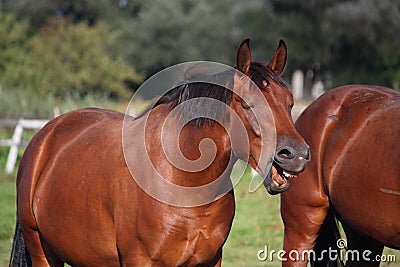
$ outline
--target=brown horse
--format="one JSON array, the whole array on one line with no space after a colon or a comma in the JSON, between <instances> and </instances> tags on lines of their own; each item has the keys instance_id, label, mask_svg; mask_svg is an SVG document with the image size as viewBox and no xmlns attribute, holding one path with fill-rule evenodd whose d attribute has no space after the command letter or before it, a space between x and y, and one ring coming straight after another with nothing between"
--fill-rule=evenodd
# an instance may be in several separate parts
<instances>
[{"instance_id":1,"label":"brown horse","mask_svg":"<svg viewBox=\"0 0 400 267\"><path fill-rule=\"evenodd\" d=\"M285 225L284 248L288 256L282 266L306 266L306 260L301 257L289 257L289 253L297 250L300 255L308 250L314 249L316 254L310 260L314 266L341 266L346 259L346 266L379 266L379 258L385 246L400 250L400 123L400 93L390 89L374 86L351 85L330 90L310 105L296 121L296 127L311 147L312 160L303 173L299 176L299 180L293 181L291 189L281 195L281 213ZM337 250L345 245L340 239L335 217L342 223L347 239L347 252L342 251L337 255L328 256L326 249ZM325 249L325 258L320 256Z\"/></svg>"},{"instance_id":2,"label":"brown horse","mask_svg":"<svg viewBox=\"0 0 400 267\"><path fill-rule=\"evenodd\" d=\"M287 177L303 170L308 160L309 148L296 130L290 116L293 99L284 82L278 77L284 69L287 54L286 47L282 40L268 65L252 62L248 38L238 48L236 65L239 72L232 73L233 91L218 85L198 82L177 86L167 95L158 100L152 108L140 116L134 118L112 111L96 109L85 109L70 112L51 121L35 135L26 150L20 164L17 181L17 212L18 216L12 263L19 266L21 246L25 244L29 256L28 263L34 266L62 266L65 262L74 266L220 266L223 245L229 233L235 210L234 196L229 177L234 162L239 158L246 161L265 178L268 191L273 194L287 190ZM206 163L205 168L186 170L172 164L178 154L191 163ZM272 138L264 138L277 130L276 147L272 147L273 155L262 151ZM185 121L196 109L218 119L219 124L209 117ZM185 106L174 116L169 115L180 106L197 98L212 99L202 105L197 102ZM273 118L263 117L257 111L270 105ZM275 168L281 175L272 175L267 165L273 160ZM206 191L187 191L183 190L201 188L210 184L215 184ZM179 154L169 153L175 146L179 148ZM211 162L201 156L213 155ZM245 136L238 134L241 126L245 132ZM250 87L251 82L256 82L256 89ZM227 192L221 191L221 187L229 188ZM275 129L271 123L271 119L275 119ZM20 243L22 231L24 244ZM227 107L221 109L221 103Z\"/></svg>"}]
</instances>

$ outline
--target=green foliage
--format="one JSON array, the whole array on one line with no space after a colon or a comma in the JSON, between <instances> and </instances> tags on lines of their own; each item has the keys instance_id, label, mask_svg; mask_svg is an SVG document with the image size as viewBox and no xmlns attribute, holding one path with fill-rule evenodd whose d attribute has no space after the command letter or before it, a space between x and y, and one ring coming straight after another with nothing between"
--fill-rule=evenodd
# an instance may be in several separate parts
<instances>
[{"instance_id":1,"label":"green foliage","mask_svg":"<svg viewBox=\"0 0 400 267\"><path fill-rule=\"evenodd\" d=\"M245 37L251 37L253 55L258 60L267 61L281 38L286 41L289 51L289 58L286 74L287 79L295 69L301 69L305 72L311 69L320 77L332 77L334 85L349 83L372 83L398 88L400 81L400 37L397 33L400 29L400 3L396 0L334 0L312 1L284 0L227 0L215 1L175 0L171 1L153 0L148 1L130 0L90 0L84 1L40 0L32 4L27 0L3 0L3 8L15 14L17 18L3 12L0 18L0 35L2 48L7 47L0 56L0 81L3 86L27 88L34 88L42 93L53 92L57 95L71 94L84 95L90 93L127 96L126 84L135 87L140 80L134 69L149 76L161 69L177 63L192 60L210 60L234 65L236 45ZM132 80L124 83L126 79Z\"/></svg>"},{"instance_id":2,"label":"green foliage","mask_svg":"<svg viewBox=\"0 0 400 267\"><path fill-rule=\"evenodd\" d=\"M94 93L100 95L111 95L115 96L128 97L130 93L124 81L132 80L136 82L140 81L141 77L119 57L113 57L106 52L109 33L105 24L98 24L94 27L90 27L84 23L71 24L66 20L54 19L27 42L28 54L19 67L18 76L10 74L16 70L11 69L5 73L7 85L37 92L42 95L50 93L56 96L75 95L85 95L89 93ZM25 79L20 79L21 75Z\"/></svg>"},{"instance_id":3,"label":"green foliage","mask_svg":"<svg viewBox=\"0 0 400 267\"><path fill-rule=\"evenodd\" d=\"M400 32L400 2L393 0L384 0L380 1L368 0L360 0L340 3L327 10L326 15L326 19L324 31L329 34L324 35L331 52L329 63L334 74L341 83L346 83L350 81L354 83L367 83L387 85L399 89L400 77L400 37L398 33Z\"/></svg>"},{"instance_id":4,"label":"green foliage","mask_svg":"<svg viewBox=\"0 0 400 267\"><path fill-rule=\"evenodd\" d=\"M235 52L236 44L233 40L232 34L234 18L230 8L234 2L233 0L220 1L209 0L201 1L190 0L192 1L180 0L173 1L153 0L144 2L142 7L135 17L132 17L129 24L124 28L123 42L128 44L129 52L127 55L131 63L135 65L138 70L151 74L168 66L186 61L195 60L212 60L232 64L231 58Z\"/></svg>"},{"instance_id":5,"label":"green foliage","mask_svg":"<svg viewBox=\"0 0 400 267\"><path fill-rule=\"evenodd\" d=\"M33 29L37 30L45 26L49 17L67 17L71 18L73 22L86 22L91 25L95 24L98 20L106 18L107 20L111 20L115 18L115 13L118 12L118 6L114 3L119 3L114 0L87 0L83 1L47 0L17 0L19 1L11 0L2 0L4 9L14 12L20 18L28 18L31 26Z\"/></svg>"},{"instance_id":6,"label":"green foliage","mask_svg":"<svg viewBox=\"0 0 400 267\"><path fill-rule=\"evenodd\" d=\"M18 21L14 15L9 13L2 12L0 8L0 11L0 76L0 84L2 84L8 75L19 77L18 73L12 72L6 75L7 71L10 66L18 66L24 59L24 51L27 39L29 38L29 24L25 21Z\"/></svg>"},{"instance_id":7,"label":"green foliage","mask_svg":"<svg viewBox=\"0 0 400 267\"><path fill-rule=\"evenodd\" d=\"M236 3L235 14L235 25L239 31L239 35L244 37L245 36L251 37L251 42L252 56L261 61L265 62L271 57L278 44L279 39L283 38L281 32L278 28L280 25L276 22L277 18L274 11L271 1L263 1L254 0L250 1L239 1Z\"/></svg>"},{"instance_id":8,"label":"green foliage","mask_svg":"<svg viewBox=\"0 0 400 267\"><path fill-rule=\"evenodd\" d=\"M8 88L18 88L44 96L50 94L57 97L73 96L79 98L89 94L128 98L131 93L127 84L138 83L143 78L135 72L133 68L126 63L121 56L116 55L109 51L109 47L115 40L116 33L112 32L103 22L90 27L84 22L73 24L66 19L51 19L45 27L31 37L29 35L29 30L25 21L19 22L14 16L1 12L0 23L0 37L5 40L1 44L4 52L0 57L0 77L1 85Z\"/></svg>"},{"instance_id":9,"label":"green foliage","mask_svg":"<svg viewBox=\"0 0 400 267\"><path fill-rule=\"evenodd\" d=\"M288 67L286 71L290 74L296 69L301 69L305 72L311 69L315 71L318 76L328 76L333 78L333 85L339 85L349 83L367 83L387 86L399 89L400 58L399 54L400 40L400 19L400 2L395 0L386 0L378 1L370 0L342 1L334 0L312 1L284 0L270 0L262 1L254 0L242 5L239 14L240 27L253 35L270 50L274 49L268 45L275 39L282 38L286 41L289 51Z\"/></svg>"}]
</instances>

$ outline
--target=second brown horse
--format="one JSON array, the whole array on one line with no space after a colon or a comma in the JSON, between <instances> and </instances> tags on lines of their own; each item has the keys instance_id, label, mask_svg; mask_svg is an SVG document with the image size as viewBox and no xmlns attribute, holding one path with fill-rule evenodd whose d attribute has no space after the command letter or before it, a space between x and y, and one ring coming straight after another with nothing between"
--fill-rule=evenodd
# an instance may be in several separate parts
<instances>
[{"instance_id":1,"label":"second brown horse","mask_svg":"<svg viewBox=\"0 0 400 267\"><path fill-rule=\"evenodd\" d=\"M283 266L306 266L309 259L313 266L333 266L342 265L346 260L346 266L379 266L379 259L385 245L400 250L400 93L391 89L375 86L351 85L330 90L310 105L296 121L296 127L311 147L312 160L296 181L292 181L292 188L282 195L281 211L285 226L284 249L287 253ZM347 243L340 237L335 217L339 219L346 233ZM347 251L328 254L329 250L338 252L347 245ZM313 249L315 254L310 253Z\"/></svg>"}]
</instances>

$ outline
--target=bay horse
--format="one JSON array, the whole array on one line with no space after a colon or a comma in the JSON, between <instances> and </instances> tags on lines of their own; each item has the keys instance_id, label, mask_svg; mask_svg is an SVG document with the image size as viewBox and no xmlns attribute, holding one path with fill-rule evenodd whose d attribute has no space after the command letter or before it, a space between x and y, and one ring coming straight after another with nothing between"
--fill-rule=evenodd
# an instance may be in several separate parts
<instances>
[{"instance_id":1,"label":"bay horse","mask_svg":"<svg viewBox=\"0 0 400 267\"><path fill-rule=\"evenodd\" d=\"M289 175L296 175L303 170L308 161L309 148L295 129L289 113L294 99L280 76L286 64L287 50L282 40L268 65L252 62L248 38L240 44L237 53L236 67L238 71L232 74L233 92L219 85L198 82L180 85L158 100L152 108L136 118L112 111L99 109L83 109L70 112L52 120L34 136L21 159L17 179L17 224L11 264L17 266L24 264L23 253L26 245L26 264L36 267L47 266L61 266L65 263L76 266L221 266L222 247L229 233L235 211L233 188L222 194L217 187L231 183L229 177L234 162L238 159L246 161L264 177L267 190L272 194L279 193L287 189L287 179ZM216 187L206 193L214 197L212 202L199 205L185 205L193 198L202 200L203 195L174 195L170 198L160 200L147 193L146 185L139 185L136 177L132 177L132 167L138 171L144 183L150 184L159 196L172 196L162 185L175 185L181 188L197 188L213 183L221 176ZM171 163L166 153L170 146L177 145L183 157L193 162L214 150L213 160L205 168L195 171L181 169ZM209 118L197 118L188 122L180 129L180 121L197 108L203 109L225 122L225 127ZM188 105L175 116L168 116L177 107L196 98L208 98L226 106L226 111L211 105ZM273 155L263 155L262 148L269 139L263 139L262 134L276 132L276 147L272 147ZM270 118L257 118L257 110L265 106L270 106L276 127L271 127ZM236 134L241 124L246 132L245 138ZM164 183L154 182L157 174L162 176ZM276 175L267 166L272 160ZM167 201L182 200L182 206ZM256 89L250 87L249 83L256 83ZM240 143L234 149L233 142Z\"/></svg>"},{"instance_id":2,"label":"bay horse","mask_svg":"<svg viewBox=\"0 0 400 267\"><path fill-rule=\"evenodd\" d=\"M311 160L306 169L299 176L299 180L292 181L292 188L281 195L281 213L284 223L284 250L288 253L298 251L300 255L305 251L314 249L316 255L309 259L313 266L336 266L346 264L346 266L380 266L379 258L385 246L400 250L400 122L400 92L386 88L376 86L350 85L330 90L310 105L296 121L296 128L311 147ZM337 251L346 245L340 238L336 218L341 222L347 238L347 252L343 251L336 256L328 257L326 251L330 248ZM282 266L307 266L307 259L293 257L284 262ZM321 253L325 249L325 258ZM362 253L366 253L364 258Z\"/></svg>"}]
</instances>

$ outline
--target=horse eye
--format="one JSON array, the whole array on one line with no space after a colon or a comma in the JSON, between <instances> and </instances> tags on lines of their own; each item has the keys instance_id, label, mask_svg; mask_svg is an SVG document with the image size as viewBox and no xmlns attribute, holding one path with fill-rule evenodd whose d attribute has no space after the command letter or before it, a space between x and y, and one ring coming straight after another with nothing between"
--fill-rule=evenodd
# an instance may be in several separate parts
<instances>
[{"instance_id":1,"label":"horse eye","mask_svg":"<svg viewBox=\"0 0 400 267\"><path fill-rule=\"evenodd\" d=\"M248 104L250 105L243 103L242 102L242 107L247 110L254 108L254 104Z\"/></svg>"},{"instance_id":2,"label":"horse eye","mask_svg":"<svg viewBox=\"0 0 400 267\"><path fill-rule=\"evenodd\" d=\"M292 104L290 104L289 108L290 106L290 110L292 110L294 106L293 102Z\"/></svg>"}]
</instances>

